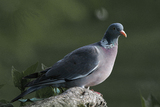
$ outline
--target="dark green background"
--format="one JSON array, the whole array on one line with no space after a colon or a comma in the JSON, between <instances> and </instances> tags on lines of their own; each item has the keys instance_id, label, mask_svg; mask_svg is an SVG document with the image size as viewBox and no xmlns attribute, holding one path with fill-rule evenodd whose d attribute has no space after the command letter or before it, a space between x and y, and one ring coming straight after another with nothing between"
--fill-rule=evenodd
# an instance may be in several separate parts
<instances>
[{"instance_id":1,"label":"dark green background","mask_svg":"<svg viewBox=\"0 0 160 107\"><path fill-rule=\"evenodd\" d=\"M37 62L42 63L48 66L52 66L57 61L64 57L66 54L79 47L99 41L102 37L108 27L111 23L118 22L122 23L129 38L120 37L119 42L119 50L115 65L112 74L106 81L99 85L91 88L103 94L104 97L107 102L109 107L141 107L140 96L140 92L146 97L151 93L158 98L160 98L160 59L160 19L160 0L98 0L27 0L0 0L0 84L5 84L5 86L0 89L0 99L10 100L20 93L17 88L14 87L11 76L11 66L13 66L21 72L31 65ZM40 65L37 71L40 71Z\"/></svg>"}]
</instances>

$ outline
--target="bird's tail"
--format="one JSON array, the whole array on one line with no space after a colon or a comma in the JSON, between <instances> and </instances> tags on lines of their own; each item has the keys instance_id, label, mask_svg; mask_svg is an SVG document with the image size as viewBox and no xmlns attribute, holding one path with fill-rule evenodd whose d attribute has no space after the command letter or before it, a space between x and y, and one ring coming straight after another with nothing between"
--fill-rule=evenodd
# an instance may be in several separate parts
<instances>
[{"instance_id":1,"label":"bird's tail","mask_svg":"<svg viewBox=\"0 0 160 107\"><path fill-rule=\"evenodd\" d=\"M18 100L19 99L23 97L28 94L40 89L45 87L47 86L33 86L35 87L31 87L26 90L18 96L12 100L11 99L11 103Z\"/></svg>"}]
</instances>

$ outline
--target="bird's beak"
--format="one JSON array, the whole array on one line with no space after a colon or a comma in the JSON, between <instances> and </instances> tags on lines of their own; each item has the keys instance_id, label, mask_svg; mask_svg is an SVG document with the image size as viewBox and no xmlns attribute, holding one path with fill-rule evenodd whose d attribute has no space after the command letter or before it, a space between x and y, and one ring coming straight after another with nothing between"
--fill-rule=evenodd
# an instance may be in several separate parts
<instances>
[{"instance_id":1,"label":"bird's beak","mask_svg":"<svg viewBox=\"0 0 160 107\"><path fill-rule=\"evenodd\" d=\"M124 36L127 37L127 33L126 35L125 31L122 30L122 31L119 32Z\"/></svg>"}]
</instances>

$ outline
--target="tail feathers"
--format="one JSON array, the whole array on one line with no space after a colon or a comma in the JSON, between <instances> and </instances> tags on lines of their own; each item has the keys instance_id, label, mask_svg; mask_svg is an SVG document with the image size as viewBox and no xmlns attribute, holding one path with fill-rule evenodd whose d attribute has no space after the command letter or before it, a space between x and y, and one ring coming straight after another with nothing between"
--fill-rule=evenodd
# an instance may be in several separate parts
<instances>
[{"instance_id":1,"label":"tail feathers","mask_svg":"<svg viewBox=\"0 0 160 107\"><path fill-rule=\"evenodd\" d=\"M50 68L49 68L45 70L43 70L43 71L31 74L24 77L22 78L24 79L28 79L37 78L41 76L47 72Z\"/></svg>"},{"instance_id":2,"label":"tail feathers","mask_svg":"<svg viewBox=\"0 0 160 107\"><path fill-rule=\"evenodd\" d=\"M37 73L33 73L33 74L28 75L24 77L23 78L23 79L27 79L38 78L38 76L41 74Z\"/></svg>"},{"instance_id":3,"label":"tail feathers","mask_svg":"<svg viewBox=\"0 0 160 107\"><path fill-rule=\"evenodd\" d=\"M29 88L18 96L12 100L11 99L11 103L14 102L28 94L40 89L46 87L44 86L38 86L34 87L31 87Z\"/></svg>"},{"instance_id":4,"label":"tail feathers","mask_svg":"<svg viewBox=\"0 0 160 107\"><path fill-rule=\"evenodd\" d=\"M25 85L25 87L31 87L39 85L41 85L39 84L45 80L47 80L45 75L40 76L42 77L37 78L37 79L32 81Z\"/></svg>"}]
</instances>

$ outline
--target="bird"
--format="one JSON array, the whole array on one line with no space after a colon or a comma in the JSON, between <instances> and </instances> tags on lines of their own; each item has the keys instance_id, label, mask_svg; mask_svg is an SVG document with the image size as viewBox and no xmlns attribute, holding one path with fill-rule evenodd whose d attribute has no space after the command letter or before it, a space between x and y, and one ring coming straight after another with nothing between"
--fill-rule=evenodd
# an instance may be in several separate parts
<instances>
[{"instance_id":1,"label":"bird","mask_svg":"<svg viewBox=\"0 0 160 107\"><path fill-rule=\"evenodd\" d=\"M27 89L22 93L11 101L12 102L16 101L21 98L28 94L40 89L48 86L59 87L69 88L74 87L81 87L85 88L97 85L101 83L107 79L110 75L112 71L117 54L118 46L118 38L122 35L126 37L127 37L127 35L123 29L124 29L123 25L120 23L112 23L107 29L102 39L98 42L89 45L83 46L75 50L68 54L62 59L58 61L52 66L40 72L34 73L23 78L26 79L36 78L34 80L27 84L26 83L26 87L30 87Z\"/></svg>"}]
</instances>

